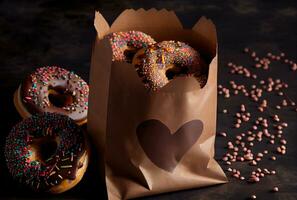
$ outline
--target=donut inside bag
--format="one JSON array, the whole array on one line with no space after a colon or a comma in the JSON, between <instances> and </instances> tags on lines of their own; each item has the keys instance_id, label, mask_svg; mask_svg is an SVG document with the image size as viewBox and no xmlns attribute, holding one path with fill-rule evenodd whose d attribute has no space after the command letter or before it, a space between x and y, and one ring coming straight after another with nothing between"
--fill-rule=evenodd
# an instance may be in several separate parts
<instances>
[{"instance_id":1,"label":"donut inside bag","mask_svg":"<svg viewBox=\"0 0 297 200\"><path fill-rule=\"evenodd\" d=\"M147 88L154 91L158 90L165 86L170 80L176 77L185 76L193 76L201 80L200 76L202 75L206 65L204 61L196 50L188 45L182 42L176 41L163 41L142 49L137 52L134 57L132 63L146 87ZM205 86L199 81L201 87Z\"/></svg>"},{"instance_id":2,"label":"donut inside bag","mask_svg":"<svg viewBox=\"0 0 297 200\"><path fill-rule=\"evenodd\" d=\"M150 36L142 32L138 31L127 31L125 32L119 32L111 33L106 36L107 39L109 39L112 49L113 57L112 55L112 60L115 61L122 61L126 62L131 63L134 55L139 49L148 47L150 45L154 44L155 40Z\"/></svg>"}]
</instances>

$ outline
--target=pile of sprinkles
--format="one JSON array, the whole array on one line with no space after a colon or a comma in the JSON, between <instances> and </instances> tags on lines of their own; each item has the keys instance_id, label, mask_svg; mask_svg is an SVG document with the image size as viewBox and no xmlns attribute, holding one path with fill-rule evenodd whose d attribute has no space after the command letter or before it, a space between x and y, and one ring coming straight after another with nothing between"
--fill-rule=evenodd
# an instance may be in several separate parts
<instances>
[{"instance_id":1,"label":"pile of sprinkles","mask_svg":"<svg viewBox=\"0 0 297 200\"><path fill-rule=\"evenodd\" d=\"M188 45L182 42L176 41L162 41L164 42L157 43L144 50L143 55L136 54L135 57L140 58L140 61L134 64L139 75L143 80L146 87L154 91L155 91L161 88L169 82L169 80L175 76L188 75L193 75L197 77L201 75L204 63L201 58L199 53L194 49ZM168 72L172 73L172 77L168 77Z\"/></svg>"},{"instance_id":2,"label":"pile of sprinkles","mask_svg":"<svg viewBox=\"0 0 297 200\"><path fill-rule=\"evenodd\" d=\"M274 176L278 173L274 166L277 159L287 153L287 147L286 130L289 125L284 119L280 112L282 110L288 112L297 112L296 103L286 93L287 88L289 88L289 84L278 78L269 77L265 79L259 79L266 74L262 72L269 72L273 64L284 64L288 65L293 73L297 70L297 64L291 59L287 58L285 53L273 54L269 52L262 58L254 51L249 48L244 48L243 52L248 55L254 62L251 68L229 62L227 66L231 75L240 76L248 80L252 84L242 84L234 80L229 81L230 86L219 85L218 88L219 93L226 101L239 95L246 97L250 101L246 104L240 104L238 110L234 115L225 108L221 112L226 116L234 116L233 130L227 130L219 131L217 135L227 139L226 143L227 151L222 157L222 161L226 167L225 169L229 176L241 182L246 182L252 184L261 183L262 179L268 176ZM275 185L271 188L267 188L267 191L275 193L282 189ZM256 193L250 193L248 199L257 199ZM250 106L256 107L256 112L248 112ZM266 166L264 165L263 160L270 160L271 164ZM242 170L238 170L239 166L243 166Z\"/></svg>"},{"instance_id":3,"label":"pile of sprinkles","mask_svg":"<svg viewBox=\"0 0 297 200\"><path fill-rule=\"evenodd\" d=\"M74 180L76 177L76 172L79 167L78 161L85 152L85 139L82 129L72 120L69 117L58 114L50 113L44 113L42 114L34 115L31 117L24 120L13 127L6 139L5 154L7 165L9 171L15 179L37 191L47 191L52 187L58 185L65 179ZM35 159L36 160L31 160L32 152L31 146L35 140L44 137L56 137L60 139L55 153L45 160Z\"/></svg>"},{"instance_id":4,"label":"pile of sprinkles","mask_svg":"<svg viewBox=\"0 0 297 200\"><path fill-rule=\"evenodd\" d=\"M22 97L23 97L22 101L28 108L32 113L37 112L50 111L49 109L53 106L49 99L49 91L50 87L62 86L65 88L65 92L69 93L73 97L73 101L69 104L62 107L63 112L68 113L80 114L87 115L89 89L88 84L81 78L73 72L56 66L48 66L36 69L23 83L21 87Z\"/></svg>"},{"instance_id":5,"label":"pile of sprinkles","mask_svg":"<svg viewBox=\"0 0 297 200\"><path fill-rule=\"evenodd\" d=\"M125 51L130 50L134 51L134 53L139 49L143 48L147 48L150 45L154 44L155 40L150 36L142 32L138 31L128 31L126 32L120 32L110 33L110 34L106 36L110 41L113 54L112 60L115 61L131 62L131 58L125 54Z\"/></svg>"}]
</instances>

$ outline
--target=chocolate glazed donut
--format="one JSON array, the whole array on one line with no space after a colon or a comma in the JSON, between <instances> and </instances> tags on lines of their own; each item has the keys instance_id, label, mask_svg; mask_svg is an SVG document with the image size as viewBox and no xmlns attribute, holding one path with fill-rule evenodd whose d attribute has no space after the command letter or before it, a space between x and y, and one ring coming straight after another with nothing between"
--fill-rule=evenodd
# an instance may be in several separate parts
<instances>
[{"instance_id":1,"label":"chocolate glazed donut","mask_svg":"<svg viewBox=\"0 0 297 200\"><path fill-rule=\"evenodd\" d=\"M77 75L72 72L70 72L65 69L54 66L37 68L33 73L27 76L15 94L14 101L16 107L21 116L24 118L28 117L33 114L45 112L58 113L69 116L79 124L85 123L87 119L88 99L89 88L86 82Z\"/></svg>"},{"instance_id":2,"label":"chocolate glazed donut","mask_svg":"<svg viewBox=\"0 0 297 200\"><path fill-rule=\"evenodd\" d=\"M89 154L88 144L82 128L78 126L75 122L68 117L55 113L41 113L43 114L34 115L24 120L13 127L6 139L5 152L5 156L8 169L12 176L21 183L26 185L36 191L42 192L59 193L66 191L75 186L82 178L88 166Z\"/></svg>"}]
</instances>

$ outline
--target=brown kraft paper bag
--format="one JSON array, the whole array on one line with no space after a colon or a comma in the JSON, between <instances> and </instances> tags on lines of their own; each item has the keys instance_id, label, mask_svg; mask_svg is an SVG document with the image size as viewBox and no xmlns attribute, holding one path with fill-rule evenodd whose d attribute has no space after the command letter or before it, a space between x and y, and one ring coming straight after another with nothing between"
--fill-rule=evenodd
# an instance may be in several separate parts
<instances>
[{"instance_id":1,"label":"brown kraft paper bag","mask_svg":"<svg viewBox=\"0 0 297 200\"><path fill-rule=\"evenodd\" d=\"M217 89L217 46L216 29L211 20L201 17L191 30L185 30L173 11L151 9L146 11L142 9L136 10L129 9L122 12L110 27L101 14L96 11L94 24L97 31L97 35L93 50L90 75L90 93L88 117L88 131L97 149L98 158L102 177L106 184L109 199L127 199L186 189L208 186L227 182L226 176L214 158L214 147L216 128ZM207 84L202 88L196 79L192 77L177 77L159 91L155 92L148 92L138 76L132 64L121 62L111 62L112 54L109 42L103 37L111 32L126 31L129 30L136 30L144 32L152 36L156 41L175 40L186 42L199 51L209 64Z\"/></svg>"}]
</instances>

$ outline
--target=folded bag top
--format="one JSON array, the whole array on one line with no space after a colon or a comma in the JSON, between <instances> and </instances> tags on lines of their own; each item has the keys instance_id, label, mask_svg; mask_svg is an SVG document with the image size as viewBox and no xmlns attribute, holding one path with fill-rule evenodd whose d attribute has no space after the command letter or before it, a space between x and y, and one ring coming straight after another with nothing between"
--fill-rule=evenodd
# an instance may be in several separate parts
<instances>
[{"instance_id":1,"label":"folded bag top","mask_svg":"<svg viewBox=\"0 0 297 200\"><path fill-rule=\"evenodd\" d=\"M127 199L173 191L223 183L227 181L225 174L214 159L214 144L216 128L217 86L217 42L215 25L208 19L201 17L191 30L185 30L176 15L172 11L151 9L147 11L143 9L135 10L129 9L120 14L110 27L104 18L99 12L95 12L95 20L94 24L98 34L93 49L90 76L90 89L88 123L88 130L97 148L102 178L106 183L109 199ZM112 54L109 41L103 37L112 32L135 30L144 32L150 35L158 41L167 40L176 40L186 42L199 51L206 60L209 66L207 83L202 89L194 77L179 77L172 80L158 92L147 92L131 63L111 62Z\"/></svg>"}]
</instances>

